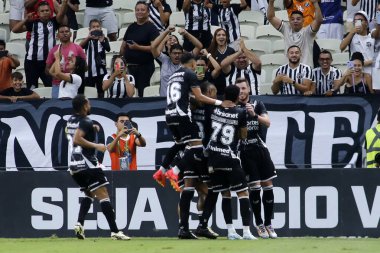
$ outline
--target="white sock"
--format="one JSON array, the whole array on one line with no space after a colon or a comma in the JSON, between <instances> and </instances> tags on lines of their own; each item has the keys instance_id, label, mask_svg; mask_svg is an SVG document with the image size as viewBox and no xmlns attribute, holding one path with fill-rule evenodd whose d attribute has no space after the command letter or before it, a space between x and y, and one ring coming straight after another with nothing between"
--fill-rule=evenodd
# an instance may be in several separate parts
<instances>
[{"instance_id":1,"label":"white sock","mask_svg":"<svg viewBox=\"0 0 380 253\"><path fill-rule=\"evenodd\" d=\"M250 227L248 226L243 226L243 233L250 233Z\"/></svg>"},{"instance_id":2,"label":"white sock","mask_svg":"<svg viewBox=\"0 0 380 253\"><path fill-rule=\"evenodd\" d=\"M175 165L172 169L175 175L178 175L180 172L179 168L176 166Z\"/></svg>"},{"instance_id":3,"label":"white sock","mask_svg":"<svg viewBox=\"0 0 380 253\"><path fill-rule=\"evenodd\" d=\"M159 170L160 170L164 173L166 173L167 169L163 168L165 167L160 166Z\"/></svg>"}]
</instances>

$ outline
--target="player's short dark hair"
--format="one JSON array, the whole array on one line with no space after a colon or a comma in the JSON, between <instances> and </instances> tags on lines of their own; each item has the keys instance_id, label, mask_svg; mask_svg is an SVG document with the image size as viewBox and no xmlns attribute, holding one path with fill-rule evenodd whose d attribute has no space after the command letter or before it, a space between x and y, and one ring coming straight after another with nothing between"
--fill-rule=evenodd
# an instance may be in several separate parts
<instances>
[{"instance_id":1,"label":"player's short dark hair","mask_svg":"<svg viewBox=\"0 0 380 253\"><path fill-rule=\"evenodd\" d=\"M118 113L115 118L115 122L117 122L118 121L120 117L128 117L130 121L131 119L131 118L129 114L125 112L120 112L122 113Z\"/></svg>"},{"instance_id":2,"label":"player's short dark hair","mask_svg":"<svg viewBox=\"0 0 380 253\"><path fill-rule=\"evenodd\" d=\"M99 23L101 26L102 24L101 20L97 19L91 19L89 23L89 27L91 27L91 24L94 23Z\"/></svg>"},{"instance_id":3,"label":"player's short dark hair","mask_svg":"<svg viewBox=\"0 0 380 253\"><path fill-rule=\"evenodd\" d=\"M291 48L297 48L301 51L300 47L296 45L292 45L288 47L290 48L287 49L287 54Z\"/></svg>"},{"instance_id":4,"label":"player's short dark hair","mask_svg":"<svg viewBox=\"0 0 380 253\"><path fill-rule=\"evenodd\" d=\"M11 78L14 79L19 80L23 80L23 76L22 73L15 71L17 72L13 72L11 75Z\"/></svg>"},{"instance_id":5,"label":"player's short dark hair","mask_svg":"<svg viewBox=\"0 0 380 253\"><path fill-rule=\"evenodd\" d=\"M224 93L225 100L230 100L228 101L236 102L238 99L240 92L240 88L238 86L234 85L230 85L225 88L225 95Z\"/></svg>"},{"instance_id":6,"label":"player's short dark hair","mask_svg":"<svg viewBox=\"0 0 380 253\"><path fill-rule=\"evenodd\" d=\"M290 15L290 16L297 15L302 15L300 16L304 17L302 12L298 10L294 10L296 11L292 11Z\"/></svg>"},{"instance_id":7,"label":"player's short dark hair","mask_svg":"<svg viewBox=\"0 0 380 253\"><path fill-rule=\"evenodd\" d=\"M183 54L182 54L181 58L180 62L181 60L181 64L185 64L191 62L189 61L195 60L195 58L193 54L189 53L185 53Z\"/></svg>"},{"instance_id":8,"label":"player's short dark hair","mask_svg":"<svg viewBox=\"0 0 380 253\"><path fill-rule=\"evenodd\" d=\"M246 83L246 84L249 88L249 83L247 79L244 77L240 77L236 79L235 84L235 85L241 83Z\"/></svg>"},{"instance_id":9,"label":"player's short dark hair","mask_svg":"<svg viewBox=\"0 0 380 253\"><path fill-rule=\"evenodd\" d=\"M183 52L183 47L179 44L175 44L171 46L169 50L169 53L172 53L173 50L179 50Z\"/></svg>"},{"instance_id":10,"label":"player's short dark hair","mask_svg":"<svg viewBox=\"0 0 380 253\"><path fill-rule=\"evenodd\" d=\"M0 40L0 47L1 45L5 47L4 48L6 47L6 42L4 40Z\"/></svg>"},{"instance_id":11,"label":"player's short dark hair","mask_svg":"<svg viewBox=\"0 0 380 253\"><path fill-rule=\"evenodd\" d=\"M79 94L75 96L72 101L72 105L73 109L76 113L80 113L83 107L88 101L85 95L81 94Z\"/></svg>"},{"instance_id":12,"label":"player's short dark hair","mask_svg":"<svg viewBox=\"0 0 380 253\"><path fill-rule=\"evenodd\" d=\"M211 86L216 86L208 81L205 81L201 83L200 86L200 87L202 94L205 94Z\"/></svg>"}]
</instances>

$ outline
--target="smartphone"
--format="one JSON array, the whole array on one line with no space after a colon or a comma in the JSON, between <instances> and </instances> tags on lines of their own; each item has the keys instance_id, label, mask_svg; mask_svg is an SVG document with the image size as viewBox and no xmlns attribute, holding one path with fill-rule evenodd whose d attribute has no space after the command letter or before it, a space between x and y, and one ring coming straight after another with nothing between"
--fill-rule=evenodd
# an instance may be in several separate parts
<instances>
[{"instance_id":1,"label":"smartphone","mask_svg":"<svg viewBox=\"0 0 380 253\"><path fill-rule=\"evenodd\" d=\"M355 27L361 27L362 23L362 21L360 20L355 20Z\"/></svg>"},{"instance_id":2,"label":"smartphone","mask_svg":"<svg viewBox=\"0 0 380 253\"><path fill-rule=\"evenodd\" d=\"M93 30L93 32L92 30L90 34L93 36L99 37L103 35L103 31L101 30Z\"/></svg>"},{"instance_id":3,"label":"smartphone","mask_svg":"<svg viewBox=\"0 0 380 253\"><path fill-rule=\"evenodd\" d=\"M131 121L130 120L126 120L124 123L124 128L130 130L132 130L133 127Z\"/></svg>"},{"instance_id":4,"label":"smartphone","mask_svg":"<svg viewBox=\"0 0 380 253\"><path fill-rule=\"evenodd\" d=\"M134 41L132 40L127 40L125 41L129 44L134 44Z\"/></svg>"},{"instance_id":5,"label":"smartphone","mask_svg":"<svg viewBox=\"0 0 380 253\"><path fill-rule=\"evenodd\" d=\"M380 24L380 12L378 9L376 12L376 23L379 24Z\"/></svg>"},{"instance_id":6,"label":"smartphone","mask_svg":"<svg viewBox=\"0 0 380 253\"><path fill-rule=\"evenodd\" d=\"M204 74L204 66L196 66L196 73L199 74Z\"/></svg>"},{"instance_id":7,"label":"smartphone","mask_svg":"<svg viewBox=\"0 0 380 253\"><path fill-rule=\"evenodd\" d=\"M352 61L348 61L347 64L347 68L349 69L353 69L354 67L354 65Z\"/></svg>"}]
</instances>

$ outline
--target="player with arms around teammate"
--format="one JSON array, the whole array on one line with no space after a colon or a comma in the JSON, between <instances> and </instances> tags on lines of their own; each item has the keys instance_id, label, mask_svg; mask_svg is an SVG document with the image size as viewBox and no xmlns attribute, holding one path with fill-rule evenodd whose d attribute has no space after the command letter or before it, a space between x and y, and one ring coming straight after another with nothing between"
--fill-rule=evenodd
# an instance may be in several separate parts
<instances>
[{"instance_id":1,"label":"player with arms around teammate","mask_svg":"<svg viewBox=\"0 0 380 253\"><path fill-rule=\"evenodd\" d=\"M196 158L202 157L203 149L202 140L198 126L191 118L190 103L190 96L194 96L195 100L204 104L222 105L222 101L210 98L202 94L197 77L195 73L196 63L194 56L189 53L184 53L181 58L181 66L169 79L167 91L167 105L165 113L166 117L166 122L173 135L176 145L186 144L186 148L183 157L177 166L167 172L166 175L173 185L177 185L179 172L183 171L184 185L180 200L180 217L181 223L178 235L180 239L198 239L188 229L188 223L190 203L194 195L195 180L199 174L197 170Z\"/></svg>"},{"instance_id":2,"label":"player with arms around teammate","mask_svg":"<svg viewBox=\"0 0 380 253\"><path fill-rule=\"evenodd\" d=\"M262 102L249 96L250 90L250 86L245 78L238 78L235 85L240 88L239 103L241 106L246 108L247 124L247 139L242 142L240 146L240 156L243 168L248 177L248 184L250 191L250 202L255 218L258 235L262 238L278 238L271 224L274 203L273 186L272 179L278 176L277 175L269 151L260 135L263 126L268 127L270 126L270 120L265 107ZM265 219L264 224L261 216L261 203L263 203L264 209L264 215ZM262 199L260 193L262 188L263 192Z\"/></svg>"},{"instance_id":3,"label":"player with arms around teammate","mask_svg":"<svg viewBox=\"0 0 380 253\"><path fill-rule=\"evenodd\" d=\"M74 229L78 239L85 239L84 228L83 228L85 217L91 206L94 197L99 201L103 213L106 218L111 230L111 238L117 240L129 240L130 238L118 230L115 220L115 216L113 207L110 201L106 185L109 183L102 169L103 167L98 161L96 155L96 151L105 152L106 148L105 144L95 143L95 131L99 131L99 126L93 124L92 120L88 117L91 109L90 101L84 95L77 95L72 101L73 108L75 113L69 118L66 128L66 135L68 140L69 152L69 170L74 180L80 187L86 196L81 202L78 218L78 222Z\"/></svg>"},{"instance_id":4,"label":"player with arms around teammate","mask_svg":"<svg viewBox=\"0 0 380 253\"><path fill-rule=\"evenodd\" d=\"M221 192L222 196L228 195L230 191L235 191L239 200L240 210L243 226L243 239L250 240L257 239L250 233L250 206L248 189L245 178L245 174L240 164L240 160L237 154L237 148L239 140L245 140L247 137L247 124L246 111L236 106L239 97L240 89L234 85L226 86L225 93L225 99L222 106L215 108L211 116L211 126L213 130L207 149L209 155L208 162L211 175L211 182L214 192ZM241 239L240 236L233 239Z\"/></svg>"}]
</instances>

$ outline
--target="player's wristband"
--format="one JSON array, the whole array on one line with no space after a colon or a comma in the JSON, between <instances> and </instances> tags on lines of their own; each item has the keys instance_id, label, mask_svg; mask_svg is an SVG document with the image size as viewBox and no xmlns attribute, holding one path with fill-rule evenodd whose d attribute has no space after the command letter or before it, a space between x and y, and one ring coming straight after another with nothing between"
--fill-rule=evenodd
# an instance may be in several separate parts
<instances>
[{"instance_id":1,"label":"player's wristband","mask_svg":"<svg viewBox=\"0 0 380 253\"><path fill-rule=\"evenodd\" d=\"M214 106L215 104L215 106L219 106L223 103L222 102L221 100L215 100Z\"/></svg>"}]
</instances>

